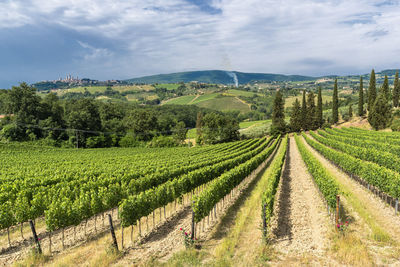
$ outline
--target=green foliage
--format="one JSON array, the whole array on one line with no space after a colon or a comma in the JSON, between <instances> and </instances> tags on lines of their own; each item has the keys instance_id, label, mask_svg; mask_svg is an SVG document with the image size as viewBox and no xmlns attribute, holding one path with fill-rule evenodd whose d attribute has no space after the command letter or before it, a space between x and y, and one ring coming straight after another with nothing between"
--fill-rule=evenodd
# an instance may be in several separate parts
<instances>
[{"instance_id":1,"label":"green foliage","mask_svg":"<svg viewBox=\"0 0 400 267\"><path fill-rule=\"evenodd\" d=\"M173 136L174 139L177 144L181 144L182 143L185 141L188 130L186 127L185 123L182 121L180 122L179 122L172 128Z\"/></svg>"},{"instance_id":2,"label":"green foliage","mask_svg":"<svg viewBox=\"0 0 400 267\"><path fill-rule=\"evenodd\" d=\"M368 120L371 125L375 130L384 129L390 126L392 114L391 113L391 107L386 97L385 98L385 93L383 90L382 93L380 93L368 115Z\"/></svg>"},{"instance_id":3,"label":"green foliage","mask_svg":"<svg viewBox=\"0 0 400 267\"><path fill-rule=\"evenodd\" d=\"M363 79L361 75L360 78L360 84L359 91L358 108L358 116L360 116L360 117L364 115L364 98Z\"/></svg>"},{"instance_id":4,"label":"green foliage","mask_svg":"<svg viewBox=\"0 0 400 267\"><path fill-rule=\"evenodd\" d=\"M281 148L278 153L275 157L274 160L269 168L271 169L268 179L268 183L264 191L262 198L261 209L263 210L265 206L265 212L264 214L267 225L268 226L272 217L275 197L281 176L283 165L285 159L288 143L288 134L283 139L281 144Z\"/></svg>"},{"instance_id":5,"label":"green foliage","mask_svg":"<svg viewBox=\"0 0 400 267\"><path fill-rule=\"evenodd\" d=\"M304 135L307 142L327 158L333 162L346 171L362 178L369 183L377 187L377 188L393 197L397 198L400 197L400 188L397 186L400 182L400 174L379 165L375 163L364 161L360 159L354 157L342 152L329 148L322 144L309 138Z\"/></svg>"},{"instance_id":6,"label":"green foliage","mask_svg":"<svg viewBox=\"0 0 400 267\"><path fill-rule=\"evenodd\" d=\"M201 185L214 180L214 179L219 180L218 176L229 173L244 163L259 157L259 155L263 154L270 149L265 149L269 143L270 140L261 139L244 154L243 151L239 151L234 157L217 163L215 162L210 166L192 171L175 179L164 181L160 181L160 179L154 179L153 181L159 183L150 187L150 183L146 183L149 189L135 194L131 193L129 197L123 200L119 208L123 226L128 226L136 223L139 218L149 215L152 211L160 207L164 206ZM136 186L130 185L131 188ZM170 173L168 178L171 178Z\"/></svg>"},{"instance_id":7,"label":"green foliage","mask_svg":"<svg viewBox=\"0 0 400 267\"><path fill-rule=\"evenodd\" d=\"M389 89L389 84L387 75L385 75L384 81L380 89L380 92L379 93L384 95L387 100L391 99L390 98Z\"/></svg>"},{"instance_id":8,"label":"green foliage","mask_svg":"<svg viewBox=\"0 0 400 267\"><path fill-rule=\"evenodd\" d=\"M400 171L400 157L391 153L376 149L372 147L367 148L353 145L340 141L336 141L335 135L324 134L324 131L318 131L319 135L312 133L311 134L314 138L321 143L348 154L360 159L376 163L380 165L398 172Z\"/></svg>"},{"instance_id":9,"label":"green foliage","mask_svg":"<svg viewBox=\"0 0 400 267\"><path fill-rule=\"evenodd\" d=\"M400 72L396 71L394 83L393 96L393 103L394 107L398 107L399 105L400 89L399 77L399 73Z\"/></svg>"},{"instance_id":10,"label":"green foliage","mask_svg":"<svg viewBox=\"0 0 400 267\"><path fill-rule=\"evenodd\" d=\"M238 140L239 136L239 124L235 119L214 113L209 113L203 117L202 122L203 127L202 128L202 132L204 143L209 144L215 144L217 143Z\"/></svg>"},{"instance_id":11,"label":"green foliage","mask_svg":"<svg viewBox=\"0 0 400 267\"><path fill-rule=\"evenodd\" d=\"M160 135L162 136L156 136L149 142L148 142L146 146L150 148L161 147L172 147L177 146L177 143L175 138L167 136L164 136ZM186 131L185 134L186 136Z\"/></svg>"},{"instance_id":12,"label":"green foliage","mask_svg":"<svg viewBox=\"0 0 400 267\"><path fill-rule=\"evenodd\" d=\"M307 113L306 96L306 92L307 91L303 90L302 102L301 111L301 122L302 128L303 130L307 129L307 120L306 122Z\"/></svg>"},{"instance_id":13,"label":"green foliage","mask_svg":"<svg viewBox=\"0 0 400 267\"><path fill-rule=\"evenodd\" d=\"M339 192L339 188L336 182L334 177L329 173L320 161L319 162L295 133L295 140L300 152L302 158L306 164L307 168L325 199L328 205L332 208L336 208L336 197ZM309 144L310 139L303 133L303 136Z\"/></svg>"},{"instance_id":14,"label":"green foliage","mask_svg":"<svg viewBox=\"0 0 400 267\"><path fill-rule=\"evenodd\" d=\"M338 88L337 79L335 79L335 81L333 93L332 111L332 121L333 123L337 123L339 121L338 112Z\"/></svg>"},{"instance_id":15,"label":"green foliage","mask_svg":"<svg viewBox=\"0 0 400 267\"><path fill-rule=\"evenodd\" d=\"M198 222L205 217L206 217L216 204L234 188L255 169L264 161L265 161L275 148L280 138L279 136L272 145L258 154L249 159L243 163L226 172L216 179L215 179L207 186L205 190L195 197L193 206L192 207L195 214L195 221Z\"/></svg>"},{"instance_id":16,"label":"green foliage","mask_svg":"<svg viewBox=\"0 0 400 267\"><path fill-rule=\"evenodd\" d=\"M376 99L376 93L377 95L376 88L376 81L375 72L373 68L370 75L370 78L368 92L368 110L370 113L372 109Z\"/></svg>"},{"instance_id":17,"label":"green foliage","mask_svg":"<svg viewBox=\"0 0 400 267\"><path fill-rule=\"evenodd\" d=\"M400 119L398 118L396 118L392 120L391 127L389 127L393 130L391 131L398 132L400 131Z\"/></svg>"},{"instance_id":18,"label":"green foliage","mask_svg":"<svg viewBox=\"0 0 400 267\"><path fill-rule=\"evenodd\" d=\"M318 127L317 116L317 112L315 104L315 97L313 92L309 92L307 96L307 109L306 124L307 130L313 129L317 129Z\"/></svg>"},{"instance_id":19,"label":"green foliage","mask_svg":"<svg viewBox=\"0 0 400 267\"><path fill-rule=\"evenodd\" d=\"M350 103L349 108L348 114L349 118L352 118L353 117L353 113L352 106Z\"/></svg>"},{"instance_id":20,"label":"green foliage","mask_svg":"<svg viewBox=\"0 0 400 267\"><path fill-rule=\"evenodd\" d=\"M284 111L284 100L279 90L278 90L275 95L273 108L272 119L271 133L274 135L280 134L286 132L285 114Z\"/></svg>"},{"instance_id":21,"label":"green foliage","mask_svg":"<svg viewBox=\"0 0 400 267\"><path fill-rule=\"evenodd\" d=\"M300 103L297 98L293 104L293 106L292 111L290 119L290 125L291 131L297 132L301 131L302 127L302 119L301 115L302 115L300 104Z\"/></svg>"},{"instance_id":22,"label":"green foliage","mask_svg":"<svg viewBox=\"0 0 400 267\"><path fill-rule=\"evenodd\" d=\"M322 92L321 86L319 86L318 89L317 109L316 112L316 124L317 128L320 128L322 126L323 122L323 111L322 94L321 90Z\"/></svg>"}]
</instances>

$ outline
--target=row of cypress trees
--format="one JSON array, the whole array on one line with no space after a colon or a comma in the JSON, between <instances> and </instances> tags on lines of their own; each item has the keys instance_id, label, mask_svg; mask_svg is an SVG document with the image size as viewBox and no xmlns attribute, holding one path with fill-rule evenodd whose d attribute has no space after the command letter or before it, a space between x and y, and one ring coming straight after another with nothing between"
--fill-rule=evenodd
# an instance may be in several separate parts
<instances>
[{"instance_id":1,"label":"row of cypress trees","mask_svg":"<svg viewBox=\"0 0 400 267\"><path fill-rule=\"evenodd\" d=\"M368 121L375 130L386 128L390 125L392 114L392 106L390 102L392 99L393 107L400 107L400 89L399 74L397 70L394 82L394 90L390 92L389 84L387 74L378 93L376 89L376 79L374 70L372 69L368 89L364 90L362 75L360 78L358 106L358 116L365 116L364 104L367 104L368 116ZM324 122L322 114L322 103L321 86L318 90L317 105L315 105L315 96L313 92L307 93L303 91L302 105L297 98L293 105L289 126L287 127L285 122L284 105L284 100L282 95L279 90L276 93L273 108L271 134L286 132L287 130L297 132L303 130L314 130L320 128ZM332 109L332 123L337 123L339 120L339 113L338 86L337 79L335 79L333 94ZM349 116L352 116L352 108L350 104L349 111Z\"/></svg>"}]
</instances>

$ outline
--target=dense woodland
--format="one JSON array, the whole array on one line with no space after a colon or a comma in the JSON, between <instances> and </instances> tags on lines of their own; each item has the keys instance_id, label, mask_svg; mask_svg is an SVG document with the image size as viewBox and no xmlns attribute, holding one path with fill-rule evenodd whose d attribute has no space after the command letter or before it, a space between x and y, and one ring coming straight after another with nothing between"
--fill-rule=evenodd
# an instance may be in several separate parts
<instances>
[{"instance_id":1,"label":"dense woodland","mask_svg":"<svg viewBox=\"0 0 400 267\"><path fill-rule=\"evenodd\" d=\"M173 105L158 106L133 104L126 102L104 102L95 100L90 97L85 97L65 99L59 99L55 94L51 93L42 98L36 94L36 89L29 86L25 83L21 83L20 86L15 86L10 90L2 90L0 94L0 114L10 114L0 121L0 135L2 139L13 141L32 141L39 140L45 144L68 147L100 147L123 146L140 146L147 142L147 146L172 146L181 144L186 137L187 128L195 128L199 113L202 119L201 124L204 128L201 138L202 143L215 143L238 139L238 123L236 119L229 115L193 106Z\"/></svg>"}]
</instances>

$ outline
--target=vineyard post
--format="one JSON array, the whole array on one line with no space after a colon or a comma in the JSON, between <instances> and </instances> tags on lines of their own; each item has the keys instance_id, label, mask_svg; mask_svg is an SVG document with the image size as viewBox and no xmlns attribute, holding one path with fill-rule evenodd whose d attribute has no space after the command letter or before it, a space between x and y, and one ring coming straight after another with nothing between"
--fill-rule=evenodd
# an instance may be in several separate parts
<instances>
[{"instance_id":1,"label":"vineyard post","mask_svg":"<svg viewBox=\"0 0 400 267\"><path fill-rule=\"evenodd\" d=\"M266 238L267 234L266 217L266 204L264 204L262 208L262 215L263 231L263 235L264 239Z\"/></svg>"},{"instance_id":2,"label":"vineyard post","mask_svg":"<svg viewBox=\"0 0 400 267\"><path fill-rule=\"evenodd\" d=\"M192 207L192 217L191 232L191 237L192 241L194 239L195 231L195 213ZM194 207L194 203L195 203L193 200L193 205Z\"/></svg>"},{"instance_id":3,"label":"vineyard post","mask_svg":"<svg viewBox=\"0 0 400 267\"><path fill-rule=\"evenodd\" d=\"M113 241L113 245L118 252L118 245L114 229L111 215L109 213L108 215L110 227L110 230Z\"/></svg>"},{"instance_id":4,"label":"vineyard post","mask_svg":"<svg viewBox=\"0 0 400 267\"><path fill-rule=\"evenodd\" d=\"M395 215L397 215L398 209L398 205L399 201L400 200L396 199L395 210Z\"/></svg>"},{"instance_id":5,"label":"vineyard post","mask_svg":"<svg viewBox=\"0 0 400 267\"><path fill-rule=\"evenodd\" d=\"M37 246L37 251L38 249L39 254L42 254L42 251L39 241L35 228L34 224L33 224L32 220L29 220L30 225L32 232L34 240Z\"/></svg>"},{"instance_id":6,"label":"vineyard post","mask_svg":"<svg viewBox=\"0 0 400 267\"><path fill-rule=\"evenodd\" d=\"M338 225L339 221L339 209L340 201L340 197L338 194L336 197L336 225Z\"/></svg>"}]
</instances>

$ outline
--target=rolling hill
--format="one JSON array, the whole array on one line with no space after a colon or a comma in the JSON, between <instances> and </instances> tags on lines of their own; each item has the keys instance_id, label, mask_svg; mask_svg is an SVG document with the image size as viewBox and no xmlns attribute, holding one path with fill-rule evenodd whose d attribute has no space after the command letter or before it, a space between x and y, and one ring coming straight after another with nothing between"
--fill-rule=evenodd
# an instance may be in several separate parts
<instances>
[{"instance_id":1,"label":"rolling hill","mask_svg":"<svg viewBox=\"0 0 400 267\"><path fill-rule=\"evenodd\" d=\"M270 74L262 73L247 73L234 71L212 70L207 70L203 71L198 71L182 72L167 74L163 74L134 78L126 80L123 82L134 83L166 83L189 82L194 81L206 83L221 84L234 84L235 80L234 76L238 77L237 78L238 84L246 84L250 82L261 81L299 81L312 80L317 79L314 77L295 75Z\"/></svg>"}]
</instances>

